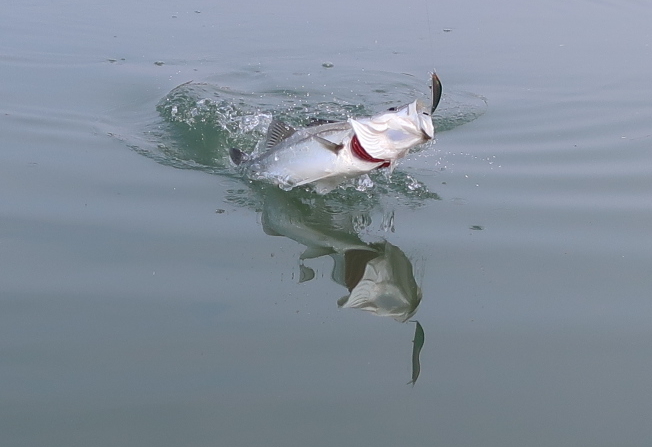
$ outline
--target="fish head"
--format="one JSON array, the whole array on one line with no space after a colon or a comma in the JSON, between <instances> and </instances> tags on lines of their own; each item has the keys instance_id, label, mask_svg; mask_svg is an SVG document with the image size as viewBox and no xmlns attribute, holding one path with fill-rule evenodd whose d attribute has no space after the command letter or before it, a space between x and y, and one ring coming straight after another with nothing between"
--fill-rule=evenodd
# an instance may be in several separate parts
<instances>
[{"instance_id":1,"label":"fish head","mask_svg":"<svg viewBox=\"0 0 652 447\"><path fill-rule=\"evenodd\" d=\"M345 265L348 277L357 277L356 283L346 283L350 291L349 295L338 300L338 306L366 310L372 312L378 316L389 316L400 322L405 322L415 314L422 299L422 292L415 279L412 264L403 251L389 242L385 242L372 245L376 251L370 260L359 256L352 259L347 259L346 263L364 261L362 265ZM360 270L359 275L351 274L353 270Z\"/></svg>"},{"instance_id":2,"label":"fish head","mask_svg":"<svg viewBox=\"0 0 652 447\"><path fill-rule=\"evenodd\" d=\"M392 161L401 158L412 148L434 138L434 128L431 116L426 106L419 101L415 101L402 107L394 108L369 118L349 120L355 133L366 152L375 158Z\"/></svg>"}]
</instances>

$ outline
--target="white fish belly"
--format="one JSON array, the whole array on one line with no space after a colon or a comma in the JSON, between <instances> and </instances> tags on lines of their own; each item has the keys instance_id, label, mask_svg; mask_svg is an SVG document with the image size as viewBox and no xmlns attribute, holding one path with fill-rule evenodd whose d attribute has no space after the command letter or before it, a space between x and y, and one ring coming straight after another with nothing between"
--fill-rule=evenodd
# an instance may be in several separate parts
<instances>
[{"instance_id":1,"label":"white fish belly","mask_svg":"<svg viewBox=\"0 0 652 447\"><path fill-rule=\"evenodd\" d=\"M271 151L252 161L251 165L247 168L248 176L253 179L270 181L284 187L290 188L308 183L337 174L338 158L337 154L324 148L316 142L304 146Z\"/></svg>"}]
</instances>

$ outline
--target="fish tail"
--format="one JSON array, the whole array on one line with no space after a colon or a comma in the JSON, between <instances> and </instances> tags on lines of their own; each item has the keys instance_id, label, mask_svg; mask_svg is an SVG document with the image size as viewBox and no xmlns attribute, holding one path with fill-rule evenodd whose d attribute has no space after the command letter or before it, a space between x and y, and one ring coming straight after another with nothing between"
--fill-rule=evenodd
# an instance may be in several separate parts
<instances>
[{"instance_id":1,"label":"fish tail","mask_svg":"<svg viewBox=\"0 0 652 447\"><path fill-rule=\"evenodd\" d=\"M248 155L236 148L230 148L229 151L229 155L232 162L237 166L238 166L249 159Z\"/></svg>"}]
</instances>

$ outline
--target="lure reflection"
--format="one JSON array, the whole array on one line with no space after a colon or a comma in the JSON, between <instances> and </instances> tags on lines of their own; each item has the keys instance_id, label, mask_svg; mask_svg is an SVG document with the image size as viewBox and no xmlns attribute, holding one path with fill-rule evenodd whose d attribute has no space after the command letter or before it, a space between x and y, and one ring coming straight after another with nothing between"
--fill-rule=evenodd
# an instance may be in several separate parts
<instances>
[{"instance_id":1,"label":"lure reflection","mask_svg":"<svg viewBox=\"0 0 652 447\"><path fill-rule=\"evenodd\" d=\"M415 328L415 333L413 341L412 364L412 380L407 383L414 386L419 376L421 367L420 366L420 353L423 346L425 342L425 334L423 329L421 325L418 321L413 321L416 323Z\"/></svg>"}]
</instances>

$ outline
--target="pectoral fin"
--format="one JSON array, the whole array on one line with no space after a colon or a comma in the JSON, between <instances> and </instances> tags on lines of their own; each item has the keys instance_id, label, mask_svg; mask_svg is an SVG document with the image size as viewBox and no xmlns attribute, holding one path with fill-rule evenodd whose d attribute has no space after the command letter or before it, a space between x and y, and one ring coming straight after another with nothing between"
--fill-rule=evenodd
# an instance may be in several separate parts
<instances>
[{"instance_id":1,"label":"pectoral fin","mask_svg":"<svg viewBox=\"0 0 652 447\"><path fill-rule=\"evenodd\" d=\"M314 136L315 140L318 142L327 149L336 154L345 146L342 144L337 144L318 136Z\"/></svg>"}]
</instances>

